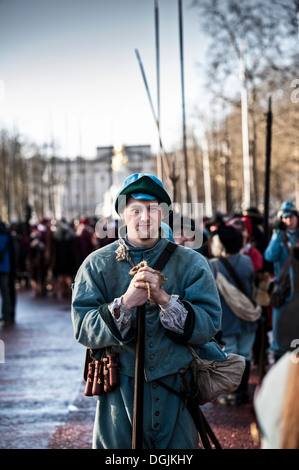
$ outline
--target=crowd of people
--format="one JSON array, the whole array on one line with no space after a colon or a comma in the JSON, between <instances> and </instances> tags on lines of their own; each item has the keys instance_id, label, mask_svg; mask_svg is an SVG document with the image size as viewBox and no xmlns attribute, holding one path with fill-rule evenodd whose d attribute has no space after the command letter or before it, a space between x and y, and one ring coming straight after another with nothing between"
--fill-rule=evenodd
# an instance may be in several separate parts
<instances>
[{"instance_id":1,"label":"crowd of people","mask_svg":"<svg viewBox=\"0 0 299 470\"><path fill-rule=\"evenodd\" d=\"M237 317L221 294L222 322L220 342L224 345L225 352L233 352L244 356L246 360L245 370L240 385L236 391L219 399L220 404L237 404L248 403L248 382L251 364L258 364L260 368L260 384L254 394L254 407L260 431L262 448L283 449L299 449L299 409L296 398L298 389L299 371L299 358L298 353L299 335L299 211L291 201L283 201L272 226L269 239L264 237L263 219L255 207L226 219L221 213L215 213L212 219L206 221L206 243L199 249L210 261L210 265L216 278L215 262L223 256L231 263L242 280L249 297L253 298L262 308L262 314L259 320L250 323ZM280 279L280 296L284 298L277 304L271 301L271 284ZM234 284L233 279L222 263L218 263L222 273ZM284 292L282 272L289 277L288 289ZM184 244L184 238L178 238L176 242Z\"/></svg>"},{"instance_id":2,"label":"crowd of people","mask_svg":"<svg viewBox=\"0 0 299 470\"><path fill-rule=\"evenodd\" d=\"M8 226L1 221L0 226L0 273L2 304L2 321L5 326L15 322L16 296L19 288L31 289L36 297L52 296L59 297L70 297L72 283L79 267L88 254L98 247L94 229L91 220L84 218L72 223L62 220L56 221L42 216L37 224L31 224L27 222L13 223Z\"/></svg>"},{"instance_id":3,"label":"crowd of people","mask_svg":"<svg viewBox=\"0 0 299 470\"><path fill-rule=\"evenodd\" d=\"M113 397L106 396L99 399L95 425L94 445L98 448L114 445L129 445L128 439L130 426L123 415L124 420L128 425L125 433L117 436L111 422L111 432L103 431L109 419L110 400L118 400L119 410L123 409L123 399L127 396L125 410L131 400L127 394L132 387L130 366L134 352L130 342L131 324L134 309L144 301L146 284L154 285L157 306L155 319L160 320L155 328L163 351L168 354L176 343L173 357L163 361L165 368L164 373L177 389L177 376L172 376L172 359L176 357L176 365L186 360L184 345L186 341L197 344L199 331L206 335L208 325L202 316L202 310L210 317L210 326L219 330L213 335L225 353L234 353L245 357L245 369L238 388L232 393L219 397L219 403L225 405L241 405L249 402L248 384L252 362L264 367L270 359L265 351L272 351L271 365L278 363L288 349L286 345L277 350L276 319L273 314L268 287L272 278L277 274L276 260L281 265L286 257L281 239L287 239L289 244L295 243L298 233L298 211L292 203L284 201L270 237L266 240L263 230L263 216L253 207L241 213L228 217L216 212L213 217L205 220L201 246L192 245L196 238L193 232L199 229L189 220L185 231L186 220L167 229L160 223L168 239L180 245L189 247L188 251L177 251L173 262L176 267L174 271L166 271L169 291L162 289L154 271L143 267L131 283L125 274L127 267L115 262L116 242L83 263L76 281L73 303L73 318L75 333L79 342L98 351L110 344L113 351L119 352L122 364L126 364L123 374L129 377L124 383L121 398L118 393ZM161 245L161 233L151 237L140 238L140 233L147 233L149 221L157 222L156 210L151 216L148 205L167 200L162 185L151 176L155 184L142 175L130 175L118 197L127 195L126 204L122 210L115 206L127 226L127 233L122 248L128 251L135 265L143 252L146 257L154 256ZM260 306L261 316L253 322L236 316L230 305L219 291L221 318L219 323L217 303L211 282L210 273L216 278L215 263L231 284L235 284L235 278L227 268L224 259L234 268L247 296ZM161 367L154 365L156 343L152 342L152 349L146 357L146 363L154 362L149 371L145 371L150 385L153 374L162 374ZM174 437L180 420L184 420L173 397L168 394L162 399L171 400L178 413L178 420L164 437L168 439L172 431ZM184 426L188 432L190 440L194 438L191 422L186 421ZM103 282L99 281L93 272L99 262ZM158 435L149 431L147 446L151 446ZM107 284L110 263L112 264L113 282ZM196 282L200 283L194 291L194 271L199 268ZM146 388L147 400L152 401L150 389ZM191 252L198 252L201 256L191 258ZM100 314L96 321L94 315L98 307ZM157 433L160 423L162 417L156 421ZM175 444L168 440L166 449ZM284 302L292 302L291 294ZM152 411L155 407L153 402L148 408ZM205 262L210 268L208 274L205 268ZM97 302L92 301L95 291ZM197 311L198 305L202 306L201 311ZM149 415L145 419L155 419ZM263 425L263 415L259 420ZM131 225L136 220L137 226Z\"/></svg>"},{"instance_id":4,"label":"crowd of people","mask_svg":"<svg viewBox=\"0 0 299 470\"><path fill-rule=\"evenodd\" d=\"M299 250L299 214L293 203L285 200L281 206L276 222L272 225L269 238L265 239L263 228L263 217L255 207L229 217L216 211L211 218L205 218L201 246L193 246L194 233L198 228L193 220L188 219L188 231L183 218L179 227L163 227L168 239L179 245L188 247L202 255L210 266L212 275L216 278L218 270L234 285L235 281L225 265L216 261L226 258L240 278L247 295L262 307L262 315L258 320L250 322L236 316L223 296L219 293L222 313L220 329L214 336L225 353L236 353L245 357L246 364L244 373L238 389L234 392L219 398L219 403L226 405L237 405L249 402L248 386L251 364L255 363L263 368L271 358L275 364L290 348L280 339L279 330L284 305L277 308L270 306L269 284L280 273L292 247L293 253L293 264L290 268L291 283L293 287ZM28 223L11 224L8 228L2 221L0 225L0 283L2 302L2 321L4 325L15 322L16 293L19 286L33 290L35 296L55 296L70 297L74 280L79 269L88 255L118 239L118 221L111 221L105 237L98 237L95 218L84 218L70 223L65 220L54 221L43 216L35 226ZM292 302L295 287L291 288L284 303Z\"/></svg>"},{"instance_id":5,"label":"crowd of people","mask_svg":"<svg viewBox=\"0 0 299 470\"><path fill-rule=\"evenodd\" d=\"M7 226L1 221L0 228L0 240L7 253L4 261L0 257L2 306L2 319L7 323L15 321L16 290L19 286L32 289L36 297L47 296L70 297L72 283L79 268L86 257L95 250L115 241L118 237L118 223L114 220L109 222L104 228L105 236L101 233L100 238L95 228L97 219L85 217L70 223L65 220L56 221L46 217L41 217L38 223L33 225L24 222ZM276 344L276 321L277 311L269 306L269 297L267 293L267 286L271 278L278 273L286 254L279 254L280 262L273 255L273 238L268 247L263 235L263 217L255 207L229 217L216 211L211 218L205 218L203 232L199 238L202 242L200 246L193 247L208 259L224 256L236 261L244 259L245 255L251 259L254 275L250 263L248 272L244 272L244 267L239 267L238 273L245 279L249 295L253 296L252 288L262 296L263 314L263 332L272 333L272 320L274 316L273 339L276 360L281 354ZM192 247L195 232L198 229L192 219L183 218L180 226L168 228L166 236L177 244ZM222 297L223 323L220 335L228 336L232 333L240 332L240 326L233 327L234 323L239 322L232 313ZM273 231L275 240L274 249L278 245L283 233L292 233L287 228L283 218L279 217ZM253 351L255 362L260 354L258 345L251 341L249 350ZM259 321L257 325L245 326L255 332L254 339L259 338ZM220 270L232 280L222 265ZM292 206L295 213L295 224L298 219L296 209ZM269 333L266 337L266 347L269 340ZM4 242L7 236L9 243ZM216 274L211 262L212 271ZM228 331L224 325L228 325Z\"/></svg>"}]
</instances>

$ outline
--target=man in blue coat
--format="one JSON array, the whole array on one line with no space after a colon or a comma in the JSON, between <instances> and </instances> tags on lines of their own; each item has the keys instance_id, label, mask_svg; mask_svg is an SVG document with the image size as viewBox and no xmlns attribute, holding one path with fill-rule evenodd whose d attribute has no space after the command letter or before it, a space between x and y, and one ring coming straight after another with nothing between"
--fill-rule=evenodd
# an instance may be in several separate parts
<instances>
[{"instance_id":1,"label":"man in blue coat","mask_svg":"<svg viewBox=\"0 0 299 470\"><path fill-rule=\"evenodd\" d=\"M166 278L163 285L159 275L151 268L169 243L160 227L165 208L171 206L171 201L160 180L153 175L143 174L132 174L126 180L116 199L115 208L125 222L127 232L121 235L120 239L90 254L79 268L73 287L72 318L76 339L86 347L92 349L94 359L98 359L108 352L118 353L120 368L120 384L112 393L103 393L98 399L92 447L102 449L132 448L132 433L136 338L135 332L137 307L146 304L145 339L143 441L143 449L191 449L199 447L198 431L188 410L178 396L154 382L159 379L176 391L180 391L181 379L177 371L182 367L187 367L193 357L186 346L189 342L202 358L220 360L227 358L213 338L220 328L221 308L218 293L211 271L205 258L194 250L178 246L161 272ZM131 268L146 260L147 265L139 269L134 276L129 273ZM153 302L149 302L148 288Z\"/></svg>"}]
</instances>

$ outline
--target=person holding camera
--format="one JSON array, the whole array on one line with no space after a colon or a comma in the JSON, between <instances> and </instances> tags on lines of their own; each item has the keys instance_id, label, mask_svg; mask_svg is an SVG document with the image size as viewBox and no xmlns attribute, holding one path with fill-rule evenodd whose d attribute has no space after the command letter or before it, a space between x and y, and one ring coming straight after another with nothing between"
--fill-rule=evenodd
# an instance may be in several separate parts
<instances>
[{"instance_id":1,"label":"person holding camera","mask_svg":"<svg viewBox=\"0 0 299 470\"><path fill-rule=\"evenodd\" d=\"M299 215L298 211L293 203L289 201L284 201L281 205L280 210L278 214L279 218L274 226L272 235L268 245L264 253L265 260L273 263L274 275L276 277L280 274L289 255L290 249L292 249L294 257L298 260L299 246ZM278 325L286 303L287 302L291 301L294 291L294 271L291 263L288 271L290 282L290 289L283 305L279 307L272 307L272 339L271 348L274 354L275 362L286 352L284 347L280 344L278 336Z\"/></svg>"}]
</instances>

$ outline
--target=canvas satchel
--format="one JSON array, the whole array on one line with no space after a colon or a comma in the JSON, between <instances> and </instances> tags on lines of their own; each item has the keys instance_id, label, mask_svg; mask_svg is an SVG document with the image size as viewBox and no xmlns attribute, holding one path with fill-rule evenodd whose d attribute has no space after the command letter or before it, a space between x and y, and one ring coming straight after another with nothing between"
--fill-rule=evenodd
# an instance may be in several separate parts
<instances>
[{"instance_id":1,"label":"canvas satchel","mask_svg":"<svg viewBox=\"0 0 299 470\"><path fill-rule=\"evenodd\" d=\"M226 303L234 313L236 315L240 318L246 321L252 322L256 321L261 317L262 311L262 307L254 303L247 295L234 285L230 283L224 275L220 272L219 267L216 260L214 263L217 270L216 279L215 279L217 287L220 293L224 298Z\"/></svg>"},{"instance_id":2,"label":"canvas satchel","mask_svg":"<svg viewBox=\"0 0 299 470\"><path fill-rule=\"evenodd\" d=\"M202 359L198 356L192 347L188 343L187 347L193 355L193 359L190 364L190 367L192 371L194 392L193 397L199 405L203 405L208 402L214 402L219 395L231 393L237 389L241 381L245 367L245 358L237 354L228 354L226 359L222 361L214 361Z\"/></svg>"}]
</instances>

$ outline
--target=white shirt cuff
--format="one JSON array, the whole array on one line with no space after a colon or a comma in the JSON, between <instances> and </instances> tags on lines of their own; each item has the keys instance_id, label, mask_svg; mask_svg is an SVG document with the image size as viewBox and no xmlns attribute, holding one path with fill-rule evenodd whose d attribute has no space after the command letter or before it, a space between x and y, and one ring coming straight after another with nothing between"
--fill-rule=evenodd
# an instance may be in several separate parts
<instances>
[{"instance_id":1,"label":"white shirt cuff","mask_svg":"<svg viewBox=\"0 0 299 470\"><path fill-rule=\"evenodd\" d=\"M120 297L115 299L112 303L108 305L108 308L117 327L122 337L123 339L131 326L131 320L132 310L125 306L122 302L122 297ZM118 319L115 315L115 309L119 309L119 316Z\"/></svg>"},{"instance_id":2,"label":"white shirt cuff","mask_svg":"<svg viewBox=\"0 0 299 470\"><path fill-rule=\"evenodd\" d=\"M179 295L171 295L168 303L162 306L160 305L160 319L162 326L176 333L183 333L186 319L188 312L182 303L178 299ZM108 307L114 321L123 339L131 326L131 322L132 310L125 306L121 301L122 297L114 299L114 300ZM115 317L115 309L119 309L119 317Z\"/></svg>"},{"instance_id":3,"label":"white shirt cuff","mask_svg":"<svg viewBox=\"0 0 299 470\"><path fill-rule=\"evenodd\" d=\"M188 312L182 303L178 300L179 296L177 295L171 295L169 300L167 304L160 306L161 310L160 311L160 320L163 326L168 329L177 333L183 333L186 319Z\"/></svg>"}]
</instances>

